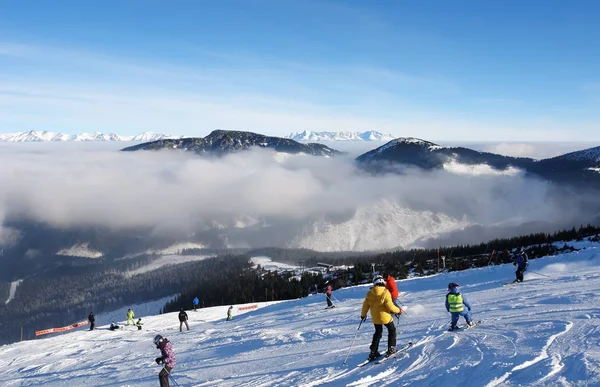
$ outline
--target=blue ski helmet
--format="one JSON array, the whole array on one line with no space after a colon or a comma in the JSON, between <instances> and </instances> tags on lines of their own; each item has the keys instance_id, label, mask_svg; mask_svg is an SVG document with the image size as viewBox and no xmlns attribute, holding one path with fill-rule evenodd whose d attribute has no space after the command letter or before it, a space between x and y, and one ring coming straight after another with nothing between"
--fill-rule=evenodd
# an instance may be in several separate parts
<instances>
[{"instance_id":1,"label":"blue ski helmet","mask_svg":"<svg viewBox=\"0 0 600 387\"><path fill-rule=\"evenodd\" d=\"M160 335L156 335L153 340L154 343L157 347L158 345L163 339L164 338Z\"/></svg>"}]
</instances>

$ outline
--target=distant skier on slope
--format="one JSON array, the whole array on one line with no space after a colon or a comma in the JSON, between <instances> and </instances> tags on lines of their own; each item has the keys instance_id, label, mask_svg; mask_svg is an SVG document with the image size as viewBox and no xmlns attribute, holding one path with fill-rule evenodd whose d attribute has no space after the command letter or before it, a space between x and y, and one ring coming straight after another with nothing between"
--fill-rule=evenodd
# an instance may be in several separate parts
<instances>
[{"instance_id":1,"label":"distant skier on slope","mask_svg":"<svg viewBox=\"0 0 600 387\"><path fill-rule=\"evenodd\" d=\"M109 329L112 331L116 330L120 328L119 324L113 321L112 321L110 325Z\"/></svg>"},{"instance_id":2,"label":"distant skier on slope","mask_svg":"<svg viewBox=\"0 0 600 387\"><path fill-rule=\"evenodd\" d=\"M131 322L131 324L135 324L134 319L134 312L130 309L129 308L126 315L127 319L126 325L129 326Z\"/></svg>"},{"instance_id":3,"label":"distant skier on slope","mask_svg":"<svg viewBox=\"0 0 600 387\"><path fill-rule=\"evenodd\" d=\"M457 328L457 324L460 316L463 316L469 326L473 325L471 318L471 306L467 299L460 293L459 289L459 285L453 282L448 285L448 292L446 296L445 304L447 311L452 314L451 327L450 325L449 331L453 331ZM466 306L467 310L464 310Z\"/></svg>"},{"instance_id":4,"label":"distant skier on slope","mask_svg":"<svg viewBox=\"0 0 600 387\"><path fill-rule=\"evenodd\" d=\"M135 325L138 327L138 330L142 330L142 327L143 323L141 318L139 318Z\"/></svg>"},{"instance_id":5,"label":"distant skier on slope","mask_svg":"<svg viewBox=\"0 0 600 387\"><path fill-rule=\"evenodd\" d=\"M226 321L228 321L232 320L233 316L232 317L233 306L231 306L228 308Z\"/></svg>"},{"instance_id":6,"label":"distant skier on slope","mask_svg":"<svg viewBox=\"0 0 600 387\"><path fill-rule=\"evenodd\" d=\"M90 312L89 316L88 314L88 319L90 323L90 330L94 330L95 326L95 317L93 312Z\"/></svg>"},{"instance_id":7,"label":"distant skier on slope","mask_svg":"<svg viewBox=\"0 0 600 387\"><path fill-rule=\"evenodd\" d=\"M389 356L396 352L396 331L391 314L401 314L402 310L393 304L390 293L385 287L385 282L382 276L378 275L373 280L374 285L367 294L363 303L361 314L361 320L365 322L367 314L370 309L375 331L370 348L369 360L373 360L381 356L378 350L379 344L383 331L383 325L386 326L388 333L388 349L385 356Z\"/></svg>"},{"instance_id":8,"label":"distant skier on slope","mask_svg":"<svg viewBox=\"0 0 600 387\"><path fill-rule=\"evenodd\" d=\"M185 312L183 308L181 308L179 313L178 318L180 322L180 332L182 332L182 327L184 323L186 327L189 332L189 326L187 320L188 320L188 316L186 312Z\"/></svg>"},{"instance_id":9,"label":"distant skier on slope","mask_svg":"<svg viewBox=\"0 0 600 387\"><path fill-rule=\"evenodd\" d=\"M331 308L335 307L333 304L331 300L332 292L332 286L329 284L326 289L326 294L327 308Z\"/></svg>"},{"instance_id":10,"label":"distant skier on slope","mask_svg":"<svg viewBox=\"0 0 600 387\"><path fill-rule=\"evenodd\" d=\"M199 300L196 296L193 300L194 311L197 311L197 309L199 302Z\"/></svg>"},{"instance_id":11,"label":"distant skier on slope","mask_svg":"<svg viewBox=\"0 0 600 387\"><path fill-rule=\"evenodd\" d=\"M395 280L392 276L387 273L383 273L383 278L386 282L386 289L389 291L392 298L392 303L399 308L401 308L398 297L399 297L399 294Z\"/></svg>"},{"instance_id":12,"label":"distant skier on slope","mask_svg":"<svg viewBox=\"0 0 600 387\"><path fill-rule=\"evenodd\" d=\"M154 343L157 349L160 349L161 353L161 357L156 358L155 360L157 364L164 364L164 368L160 371L159 375L160 387L169 387L169 377L170 373L175 366L176 362L175 355L170 342L165 338L160 335L156 335L154 338Z\"/></svg>"},{"instance_id":13,"label":"distant skier on slope","mask_svg":"<svg viewBox=\"0 0 600 387\"><path fill-rule=\"evenodd\" d=\"M512 264L517 266L517 269L515 273L516 275L516 282L523 282L524 278L524 272L527 270L528 266L528 257L523 248L521 248L515 257L515 261Z\"/></svg>"}]
</instances>

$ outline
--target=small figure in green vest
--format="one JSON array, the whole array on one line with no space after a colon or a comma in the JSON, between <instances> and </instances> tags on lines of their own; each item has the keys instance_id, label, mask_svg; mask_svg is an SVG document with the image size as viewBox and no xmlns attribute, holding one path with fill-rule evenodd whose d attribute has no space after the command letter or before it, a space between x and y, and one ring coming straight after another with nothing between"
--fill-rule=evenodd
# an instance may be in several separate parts
<instances>
[{"instance_id":1,"label":"small figure in green vest","mask_svg":"<svg viewBox=\"0 0 600 387\"><path fill-rule=\"evenodd\" d=\"M457 328L457 324L460 316L463 316L469 326L473 324L471 320L471 306L467 299L460 293L458 283L453 282L448 285L448 293L446 296L446 300L445 304L447 311L452 314L451 327L450 325L449 331L453 331Z\"/></svg>"}]
</instances>

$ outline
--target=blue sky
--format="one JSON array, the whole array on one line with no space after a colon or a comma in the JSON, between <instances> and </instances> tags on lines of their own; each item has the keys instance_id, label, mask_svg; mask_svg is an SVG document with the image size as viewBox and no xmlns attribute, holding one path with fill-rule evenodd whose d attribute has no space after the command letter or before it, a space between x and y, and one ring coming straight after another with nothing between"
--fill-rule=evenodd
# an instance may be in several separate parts
<instances>
[{"instance_id":1,"label":"blue sky","mask_svg":"<svg viewBox=\"0 0 600 387\"><path fill-rule=\"evenodd\" d=\"M600 2L578 1L576 7L565 1L343 1L242 0L213 2L197 1L159 2L5 1L0 4L0 132L47 130L74 133L97 131L131 134L147 131L202 136L217 128L255 131L276 136L303 130L377 130L401 136L415 136L431 140L512 140L516 141L555 140L600 141Z\"/></svg>"}]
</instances>

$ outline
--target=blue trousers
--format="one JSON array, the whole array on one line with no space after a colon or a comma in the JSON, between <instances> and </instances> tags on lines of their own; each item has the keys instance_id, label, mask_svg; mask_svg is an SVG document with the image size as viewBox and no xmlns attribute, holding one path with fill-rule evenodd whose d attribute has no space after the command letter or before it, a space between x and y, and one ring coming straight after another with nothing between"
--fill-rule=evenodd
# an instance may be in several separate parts
<instances>
[{"instance_id":1,"label":"blue trousers","mask_svg":"<svg viewBox=\"0 0 600 387\"><path fill-rule=\"evenodd\" d=\"M467 323L471 323L471 312L466 309L462 310L464 311L458 312L452 312L451 315L452 315L451 326L455 327L458 322L460 316L464 317Z\"/></svg>"}]
</instances>

